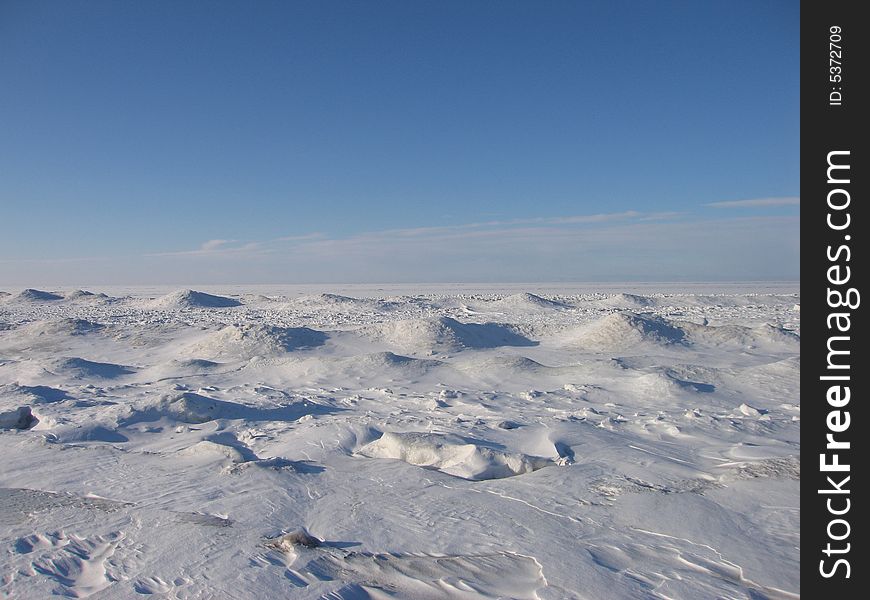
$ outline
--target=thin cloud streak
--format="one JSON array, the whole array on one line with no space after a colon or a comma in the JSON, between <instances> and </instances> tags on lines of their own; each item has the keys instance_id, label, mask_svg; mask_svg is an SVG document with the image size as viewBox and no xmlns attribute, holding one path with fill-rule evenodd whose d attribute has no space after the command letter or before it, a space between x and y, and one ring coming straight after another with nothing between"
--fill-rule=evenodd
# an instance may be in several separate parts
<instances>
[{"instance_id":1,"label":"thin cloud streak","mask_svg":"<svg viewBox=\"0 0 870 600\"><path fill-rule=\"evenodd\" d=\"M655 221L681 218L685 213L676 212L646 213L636 211L625 211L617 213L603 213L597 214L498 220L451 225L392 229L360 233L346 238L331 238L320 232L301 235L284 236L268 240L254 241L242 244L236 240L208 240L196 249L146 254L151 257L182 256L194 256L209 257L222 256L229 257L261 255L279 253L297 245L326 247L354 240L395 240L399 238L418 239L438 237L444 240L499 236L522 231L524 226L574 226L636 221Z\"/></svg>"},{"instance_id":2,"label":"thin cloud streak","mask_svg":"<svg viewBox=\"0 0 870 600\"><path fill-rule=\"evenodd\" d=\"M0 264L0 279L23 281L46 280L61 282L93 281L97 263L107 282L154 284L193 282L220 284L289 283L464 282L603 281L674 281L799 280L799 215L789 215L691 219L681 214L649 214L632 212L576 217L530 219L399 230L392 229L333 238L320 233L246 242L209 240L193 250L126 257L103 258L72 264L68 260L26 265Z\"/></svg>"},{"instance_id":3,"label":"thin cloud streak","mask_svg":"<svg viewBox=\"0 0 870 600\"><path fill-rule=\"evenodd\" d=\"M705 204L707 206L717 208L755 208L785 206L800 206L800 197L770 197L768 198L763 198L742 200L714 202Z\"/></svg>"}]
</instances>

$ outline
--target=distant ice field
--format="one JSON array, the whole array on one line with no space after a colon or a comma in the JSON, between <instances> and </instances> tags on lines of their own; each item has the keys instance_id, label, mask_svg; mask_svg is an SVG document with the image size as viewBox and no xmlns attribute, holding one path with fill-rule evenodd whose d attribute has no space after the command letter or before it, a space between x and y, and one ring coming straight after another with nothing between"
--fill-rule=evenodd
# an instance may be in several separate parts
<instances>
[{"instance_id":1,"label":"distant ice field","mask_svg":"<svg viewBox=\"0 0 870 600\"><path fill-rule=\"evenodd\" d=\"M3 288L0 298L0 597L180 598L425 599L797 598L799 594L800 300L798 283L506 284L121 287L42 289Z\"/></svg>"}]
</instances>

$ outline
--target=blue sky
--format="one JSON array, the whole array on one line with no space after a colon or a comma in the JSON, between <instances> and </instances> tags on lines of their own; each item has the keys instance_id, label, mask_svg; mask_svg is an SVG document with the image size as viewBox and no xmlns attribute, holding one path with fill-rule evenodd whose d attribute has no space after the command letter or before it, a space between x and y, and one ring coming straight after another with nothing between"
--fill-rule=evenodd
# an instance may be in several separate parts
<instances>
[{"instance_id":1,"label":"blue sky","mask_svg":"<svg viewBox=\"0 0 870 600\"><path fill-rule=\"evenodd\" d=\"M40 283L236 283L472 281L639 281L799 279L799 10L797 2L492 1L300 2L86 1L0 0L0 285Z\"/></svg>"}]
</instances>

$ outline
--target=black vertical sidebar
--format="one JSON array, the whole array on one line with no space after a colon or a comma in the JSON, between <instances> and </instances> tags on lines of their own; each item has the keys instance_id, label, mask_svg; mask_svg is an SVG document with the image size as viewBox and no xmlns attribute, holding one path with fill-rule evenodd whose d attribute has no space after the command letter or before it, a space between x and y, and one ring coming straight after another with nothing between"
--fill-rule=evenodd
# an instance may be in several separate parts
<instances>
[{"instance_id":1,"label":"black vertical sidebar","mask_svg":"<svg viewBox=\"0 0 870 600\"><path fill-rule=\"evenodd\" d=\"M870 234L870 212L865 208L868 178L867 123L870 104L865 90L870 68L866 52L870 23L859 16L860 2L804 1L801 6L801 242L802 348L808 356L802 361L801 418L802 458L801 503L801 592L805 598L847 599L865 597L870 571L864 561L870 537L864 526L864 513L869 510L868 494L857 491L870 485L870 412L864 407L870 396L870 365L861 364L862 350L870 341L866 314L870 307L870 292L864 286L870 266L864 237Z\"/></svg>"}]
</instances>

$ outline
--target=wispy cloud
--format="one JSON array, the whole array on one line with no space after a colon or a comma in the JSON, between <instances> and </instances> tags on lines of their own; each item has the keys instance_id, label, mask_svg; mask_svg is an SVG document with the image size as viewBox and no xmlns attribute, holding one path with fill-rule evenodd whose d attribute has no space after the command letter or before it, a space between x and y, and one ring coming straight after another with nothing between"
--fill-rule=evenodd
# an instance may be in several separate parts
<instances>
[{"instance_id":1,"label":"wispy cloud","mask_svg":"<svg viewBox=\"0 0 870 600\"><path fill-rule=\"evenodd\" d=\"M148 254L152 256L231 257L282 253L291 249L340 246L362 242L378 242L421 239L436 239L444 241L461 238L466 239L507 235L517 235L532 228L576 228L586 225L592 226L606 224L671 220L681 218L685 213L673 212L647 213L636 211L623 211L615 213L510 219L409 228L400 228L363 232L347 237L332 237L320 232L298 235L291 235L262 240L243 242L236 240L208 240L195 249Z\"/></svg>"},{"instance_id":2,"label":"wispy cloud","mask_svg":"<svg viewBox=\"0 0 870 600\"><path fill-rule=\"evenodd\" d=\"M260 271L263 281L281 272L303 280L361 281L484 280L584 279L597 280L651 278L661 280L795 277L798 255L798 216L698 219L679 212L650 213L635 211L622 212L518 219L363 232L342 237L319 234L288 236L251 242L220 245L208 255L199 250L173 254L197 260L190 268L214 268L226 273L243 266L247 276Z\"/></svg>"},{"instance_id":3,"label":"wispy cloud","mask_svg":"<svg viewBox=\"0 0 870 600\"><path fill-rule=\"evenodd\" d=\"M799 217L794 215L705 218L677 213L626 212L534 218L364 232L346 236L331 236L321 233L282 236L259 240L207 240L194 249L120 258L102 271L140 283L165 283L169 281L194 281L204 283L376 282L498 281L640 281L797 279L799 270ZM88 263L80 266L46 264L38 270L74 282L87 274ZM0 265L0 273L24 281L34 265Z\"/></svg>"},{"instance_id":4,"label":"wispy cloud","mask_svg":"<svg viewBox=\"0 0 870 600\"><path fill-rule=\"evenodd\" d=\"M213 258L228 257L226 258L240 257L244 258L272 254L298 243L321 239L325 237L323 233L313 233L309 234L285 236L264 240L247 241L215 239L204 242L197 248L193 249L163 252L147 253L145 257L192 257Z\"/></svg>"},{"instance_id":5,"label":"wispy cloud","mask_svg":"<svg viewBox=\"0 0 870 600\"><path fill-rule=\"evenodd\" d=\"M217 250L222 247L228 244L233 242L234 240L213 239L205 242L202 244L199 250L205 252L209 252Z\"/></svg>"},{"instance_id":6,"label":"wispy cloud","mask_svg":"<svg viewBox=\"0 0 870 600\"><path fill-rule=\"evenodd\" d=\"M315 239L319 239L325 237L325 234L318 232L313 233L298 235L285 236L274 239L275 241L284 242L289 242L306 241Z\"/></svg>"},{"instance_id":7,"label":"wispy cloud","mask_svg":"<svg viewBox=\"0 0 870 600\"><path fill-rule=\"evenodd\" d=\"M145 255L149 257L169 257L173 256L210 257L229 256L241 254L249 254L261 248L262 244L259 242L241 242L237 240L226 240L217 239L204 242L197 248L188 250L151 253Z\"/></svg>"},{"instance_id":8,"label":"wispy cloud","mask_svg":"<svg viewBox=\"0 0 870 600\"><path fill-rule=\"evenodd\" d=\"M532 225L573 225L596 224L635 220L640 221L678 218L686 214L678 212L669 212L647 213L631 210L613 213L601 213L586 215L575 215L548 217L521 218L505 220L497 220L439 226L393 229L375 233L392 234L408 237L423 236L441 233L454 232L465 232L471 230L494 230L515 228Z\"/></svg>"},{"instance_id":9,"label":"wispy cloud","mask_svg":"<svg viewBox=\"0 0 870 600\"><path fill-rule=\"evenodd\" d=\"M765 198L715 202L705 204L705 206L720 208L757 208L768 207L791 206L800 206L800 197L769 197Z\"/></svg>"}]
</instances>

